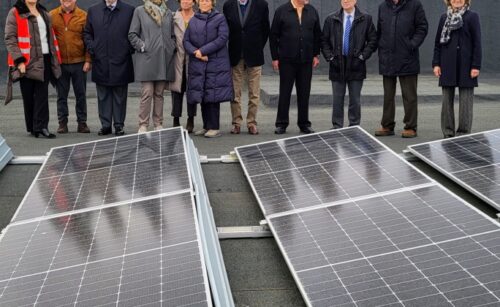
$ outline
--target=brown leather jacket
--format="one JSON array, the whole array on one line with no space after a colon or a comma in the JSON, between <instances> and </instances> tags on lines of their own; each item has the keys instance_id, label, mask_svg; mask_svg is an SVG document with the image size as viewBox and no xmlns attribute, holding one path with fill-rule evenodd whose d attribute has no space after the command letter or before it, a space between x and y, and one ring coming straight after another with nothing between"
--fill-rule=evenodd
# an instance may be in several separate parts
<instances>
[{"instance_id":1,"label":"brown leather jacket","mask_svg":"<svg viewBox=\"0 0 500 307\"><path fill-rule=\"evenodd\" d=\"M80 8L76 7L70 20L67 26L65 24L63 15L64 13L61 7L59 7L52 10L50 13L52 23L59 45L62 60L62 64L72 64L86 62L91 62L90 55L86 53L83 38L83 31L86 21L87 13Z\"/></svg>"},{"instance_id":2,"label":"brown leather jacket","mask_svg":"<svg viewBox=\"0 0 500 307\"><path fill-rule=\"evenodd\" d=\"M26 73L24 77L35 80L44 81L44 61L41 44L41 40L36 19L36 17L30 13L24 1L18 0L14 6L18 10L20 17L29 19L29 31L31 35L30 44L31 42L30 56L30 60L26 68ZM19 48L18 43L17 23L13 8L9 12L6 22L5 31L5 43L7 51L11 54L15 64L18 65L26 61ZM53 38L50 30L51 26L49 14L43 6L37 3L38 10L44 19L47 26L47 35L51 57L51 64L52 76L56 79L61 76L61 69L58 60Z\"/></svg>"}]
</instances>

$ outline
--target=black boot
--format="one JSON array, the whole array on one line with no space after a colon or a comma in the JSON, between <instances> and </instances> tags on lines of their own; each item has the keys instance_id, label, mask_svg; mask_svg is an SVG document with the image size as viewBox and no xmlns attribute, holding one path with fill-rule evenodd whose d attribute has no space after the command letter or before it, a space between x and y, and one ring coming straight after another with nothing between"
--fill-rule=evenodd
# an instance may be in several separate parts
<instances>
[{"instance_id":1,"label":"black boot","mask_svg":"<svg viewBox=\"0 0 500 307\"><path fill-rule=\"evenodd\" d=\"M192 116L188 117L188 118L186 126L186 130L189 132L187 133L192 133L194 128L194 118L195 117Z\"/></svg>"},{"instance_id":2,"label":"black boot","mask_svg":"<svg viewBox=\"0 0 500 307\"><path fill-rule=\"evenodd\" d=\"M173 127L179 127L180 125L179 117L174 117L173 122Z\"/></svg>"}]
</instances>

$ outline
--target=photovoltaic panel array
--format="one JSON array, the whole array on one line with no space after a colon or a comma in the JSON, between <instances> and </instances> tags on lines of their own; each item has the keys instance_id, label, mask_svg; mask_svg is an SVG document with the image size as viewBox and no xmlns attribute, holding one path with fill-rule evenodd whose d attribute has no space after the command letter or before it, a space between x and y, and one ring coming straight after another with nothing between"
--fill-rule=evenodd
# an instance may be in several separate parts
<instances>
[{"instance_id":1,"label":"photovoltaic panel array","mask_svg":"<svg viewBox=\"0 0 500 307\"><path fill-rule=\"evenodd\" d=\"M14 218L15 222L77 210L138 200L155 195L166 194L190 189L190 182L188 173L181 129L170 129L143 134L139 134L70 146L61 147L52 149L48 158L22 202Z\"/></svg>"},{"instance_id":2,"label":"photovoltaic panel array","mask_svg":"<svg viewBox=\"0 0 500 307\"><path fill-rule=\"evenodd\" d=\"M308 306L497 306L500 302L500 225L447 191L441 186L429 179L358 127L344 129L236 148L237 154L279 246ZM263 176L270 178L267 184L261 184Z\"/></svg>"},{"instance_id":3,"label":"photovoltaic panel array","mask_svg":"<svg viewBox=\"0 0 500 307\"><path fill-rule=\"evenodd\" d=\"M178 128L53 149L24 200L16 220L7 227L0 242L0 306L212 306L195 205L188 169L182 129ZM54 186L48 185L53 194L37 202L33 195L34 187L54 179ZM99 181L104 177L96 176L95 170L107 173L107 181ZM95 202L77 201L81 199L101 199ZM94 182L93 188L86 188L85 182ZM116 184L111 198L109 192L112 184ZM122 173L113 176L116 169L122 169ZM79 181L72 179L77 175L84 179ZM68 188L73 183L76 187Z\"/></svg>"},{"instance_id":4,"label":"photovoltaic panel array","mask_svg":"<svg viewBox=\"0 0 500 307\"><path fill-rule=\"evenodd\" d=\"M477 196L498 210L500 210L500 129L464 136L415 145L409 147L410 152L437 170Z\"/></svg>"}]
</instances>

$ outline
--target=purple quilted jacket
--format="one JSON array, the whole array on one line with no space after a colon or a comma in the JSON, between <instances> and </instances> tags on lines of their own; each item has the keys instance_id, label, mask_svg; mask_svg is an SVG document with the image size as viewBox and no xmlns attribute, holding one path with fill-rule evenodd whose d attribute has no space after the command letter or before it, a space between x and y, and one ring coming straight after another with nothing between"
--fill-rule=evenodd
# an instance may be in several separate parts
<instances>
[{"instance_id":1,"label":"purple quilted jacket","mask_svg":"<svg viewBox=\"0 0 500 307\"><path fill-rule=\"evenodd\" d=\"M202 103L218 103L233 100L233 88L229 55L227 47L229 32L228 26L225 17L215 9L208 14L203 14L198 11L190 21L184 36L184 45L186 52L189 56L187 92L187 102L191 104ZM194 56L194 52L199 49L204 56L208 56L208 62L204 62L198 59Z\"/></svg>"}]
</instances>

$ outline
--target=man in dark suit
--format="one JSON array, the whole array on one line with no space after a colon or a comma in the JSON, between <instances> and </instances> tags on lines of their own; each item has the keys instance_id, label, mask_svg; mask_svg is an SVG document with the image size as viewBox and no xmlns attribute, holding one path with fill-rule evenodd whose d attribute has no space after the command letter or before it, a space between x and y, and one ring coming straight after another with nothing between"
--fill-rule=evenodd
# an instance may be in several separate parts
<instances>
[{"instance_id":1,"label":"man in dark suit","mask_svg":"<svg viewBox=\"0 0 500 307\"><path fill-rule=\"evenodd\" d=\"M308 115L309 107L309 101L313 68L319 66L319 59L321 35L320 19L317 10L305 0L293 0L277 8L275 12L270 35L270 46L274 69L279 70L280 76L279 102L275 133L284 134L289 123L289 110L291 93L295 82L297 91L298 125L302 133L313 133Z\"/></svg>"},{"instance_id":2,"label":"man in dark suit","mask_svg":"<svg viewBox=\"0 0 500 307\"><path fill-rule=\"evenodd\" d=\"M131 54L133 50L128 39L128 33L135 8L119 0L102 0L88 10L87 21L83 32L85 45L92 58L93 67L92 72L92 81L96 83L99 115L102 127L99 131L98 135L106 135L111 133L113 123L116 136L125 134L123 129L126 113L128 84L134 81L134 74Z\"/></svg>"},{"instance_id":3,"label":"man in dark suit","mask_svg":"<svg viewBox=\"0 0 500 307\"><path fill-rule=\"evenodd\" d=\"M232 121L232 134L240 134L241 124L243 120L241 112L241 92L243 81L246 75L249 94L247 121L248 132L251 134L258 134L256 116L260 99L260 79L264 62L264 56L263 49L268 39L270 29L269 18L269 11L267 1L263 0L228 0L223 7L223 12L227 20L230 32L229 37L229 50L235 98L231 103Z\"/></svg>"}]
</instances>

